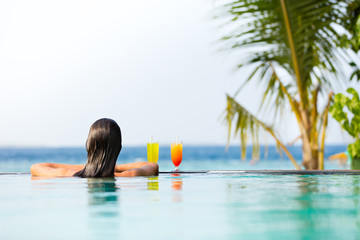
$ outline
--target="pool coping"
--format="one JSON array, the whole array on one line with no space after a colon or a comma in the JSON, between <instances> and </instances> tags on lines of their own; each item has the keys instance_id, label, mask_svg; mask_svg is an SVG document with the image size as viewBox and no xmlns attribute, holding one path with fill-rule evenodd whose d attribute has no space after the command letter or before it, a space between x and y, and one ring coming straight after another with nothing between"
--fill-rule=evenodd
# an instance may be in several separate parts
<instances>
[{"instance_id":1,"label":"pool coping","mask_svg":"<svg viewBox=\"0 0 360 240\"><path fill-rule=\"evenodd\" d=\"M223 175L232 174L242 174L246 175L248 174L261 175L265 174L266 175L360 175L360 170L205 170L201 171L177 171L179 172L171 171L160 171L158 175L169 174L225 174ZM30 172L0 172L0 175L23 175L30 174Z\"/></svg>"},{"instance_id":2,"label":"pool coping","mask_svg":"<svg viewBox=\"0 0 360 240\"><path fill-rule=\"evenodd\" d=\"M209 170L207 171L178 171L180 172L169 171L159 172L159 174L200 174L198 173L205 174L254 174L283 175L360 175L360 170Z\"/></svg>"}]
</instances>

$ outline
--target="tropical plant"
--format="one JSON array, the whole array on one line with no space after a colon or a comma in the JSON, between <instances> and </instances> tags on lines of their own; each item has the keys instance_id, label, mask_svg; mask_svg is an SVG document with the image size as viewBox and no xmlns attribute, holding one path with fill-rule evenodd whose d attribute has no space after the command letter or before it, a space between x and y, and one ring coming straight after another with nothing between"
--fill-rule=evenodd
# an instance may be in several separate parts
<instances>
[{"instance_id":1,"label":"tropical plant","mask_svg":"<svg viewBox=\"0 0 360 240\"><path fill-rule=\"evenodd\" d=\"M349 23L346 27L347 31L354 37L350 38L345 34L343 34L341 45L342 46L349 48L355 53L355 58L357 59L352 59L349 63L352 69L352 73L350 77L351 80L356 78L359 82L360 80L360 68L359 63L360 49L360 18L359 16L360 12L360 8L356 7L357 3L356 5L349 5L350 12L349 10L348 12L353 15L350 17L351 21Z\"/></svg>"},{"instance_id":2,"label":"tropical plant","mask_svg":"<svg viewBox=\"0 0 360 240\"><path fill-rule=\"evenodd\" d=\"M334 98L334 103L330 106L329 111L332 117L339 122L342 128L347 131L349 135L355 139L354 143L348 145L348 152L352 159L360 159L360 102L359 95L354 88L350 88L346 91L353 95L352 99L340 93L336 94Z\"/></svg>"},{"instance_id":3,"label":"tropical plant","mask_svg":"<svg viewBox=\"0 0 360 240\"><path fill-rule=\"evenodd\" d=\"M356 0L253 0L232 0L221 7L223 16L232 30L223 39L223 48L239 52L239 62L238 69L250 72L248 76L242 79L243 83L233 96L227 95L227 107L225 113L225 118L229 131L229 141L233 130L235 136L240 136L242 147L243 156L245 156L248 137L251 136L255 154L259 149L258 135L263 131L269 133L274 138L278 145L292 161L296 169L300 168L291 154L274 129L274 119L272 125L261 119L264 115L255 115L249 111L235 99L247 83L257 81L261 98L260 111L272 111L275 119L280 119L284 111L289 110L295 116L300 133L299 137L302 141L303 157L302 165L307 169L323 169L324 140L328 117L328 111L332 96L333 89L339 88L345 80L343 66L344 61L349 62L348 51L341 43L345 35L352 39L351 32L347 30L353 21L354 9L359 9L360 3ZM325 100L325 104L320 107L319 99Z\"/></svg>"}]
</instances>

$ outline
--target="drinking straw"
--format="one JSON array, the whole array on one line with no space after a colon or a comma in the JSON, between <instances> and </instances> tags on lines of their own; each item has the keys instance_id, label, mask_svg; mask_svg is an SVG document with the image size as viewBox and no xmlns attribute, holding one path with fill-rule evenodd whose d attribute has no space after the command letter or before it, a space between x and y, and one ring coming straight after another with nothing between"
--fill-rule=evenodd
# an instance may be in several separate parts
<instances>
[{"instance_id":1,"label":"drinking straw","mask_svg":"<svg viewBox=\"0 0 360 240\"><path fill-rule=\"evenodd\" d=\"M179 134L177 135L176 144L179 144L180 142L179 138L180 138Z\"/></svg>"}]
</instances>

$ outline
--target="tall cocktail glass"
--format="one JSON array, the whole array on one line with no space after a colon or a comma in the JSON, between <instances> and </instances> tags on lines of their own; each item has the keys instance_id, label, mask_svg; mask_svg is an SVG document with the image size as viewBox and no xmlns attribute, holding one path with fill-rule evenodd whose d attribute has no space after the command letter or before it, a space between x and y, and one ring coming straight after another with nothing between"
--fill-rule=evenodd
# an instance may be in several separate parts
<instances>
[{"instance_id":1,"label":"tall cocktail glass","mask_svg":"<svg viewBox=\"0 0 360 240\"><path fill-rule=\"evenodd\" d=\"M148 162L158 163L159 151L159 142L148 142L147 145L147 156Z\"/></svg>"},{"instance_id":2,"label":"tall cocktail glass","mask_svg":"<svg viewBox=\"0 0 360 240\"><path fill-rule=\"evenodd\" d=\"M175 166L175 171L179 171L179 165L181 164L182 158L182 154L183 146L182 142L177 142L179 143L171 143L171 157L172 161Z\"/></svg>"}]
</instances>

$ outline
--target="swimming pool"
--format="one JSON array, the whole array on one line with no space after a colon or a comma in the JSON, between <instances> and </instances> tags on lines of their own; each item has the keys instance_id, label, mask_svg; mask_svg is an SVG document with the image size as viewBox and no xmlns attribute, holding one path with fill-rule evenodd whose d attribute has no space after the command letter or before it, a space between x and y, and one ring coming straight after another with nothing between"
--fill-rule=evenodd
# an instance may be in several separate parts
<instances>
[{"instance_id":1,"label":"swimming pool","mask_svg":"<svg viewBox=\"0 0 360 240\"><path fill-rule=\"evenodd\" d=\"M198 174L177 174L163 173L156 177L101 179L62 178L31 180L30 174L0 174L0 239L357 239L360 234L360 175L297 175L196 173Z\"/></svg>"}]
</instances>

